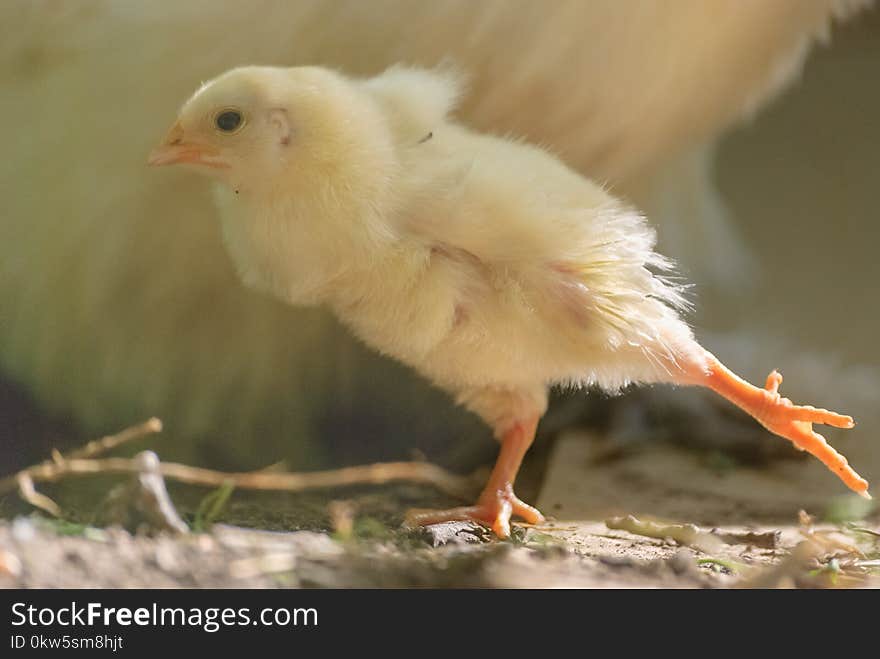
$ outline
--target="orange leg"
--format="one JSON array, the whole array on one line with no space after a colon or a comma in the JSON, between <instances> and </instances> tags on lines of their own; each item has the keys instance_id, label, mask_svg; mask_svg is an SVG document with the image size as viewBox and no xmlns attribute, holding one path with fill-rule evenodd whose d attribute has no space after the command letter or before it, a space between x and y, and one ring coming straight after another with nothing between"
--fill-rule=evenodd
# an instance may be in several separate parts
<instances>
[{"instance_id":1,"label":"orange leg","mask_svg":"<svg viewBox=\"0 0 880 659\"><path fill-rule=\"evenodd\" d=\"M852 428L855 424L851 417L815 407L794 405L789 399L781 397L778 390L783 378L777 371L770 372L763 390L739 378L712 355L708 353L708 372L700 373L694 382L710 388L748 413L770 431L791 441L798 449L807 451L820 460L850 488L864 497L869 498L867 481L859 476L849 465L845 457L828 444L823 436L813 430L812 423L819 423L841 428Z\"/></svg>"},{"instance_id":2,"label":"orange leg","mask_svg":"<svg viewBox=\"0 0 880 659\"><path fill-rule=\"evenodd\" d=\"M498 537L505 538L510 537L510 518L515 515L533 524L541 523L544 519L539 511L516 497L513 490L513 484L524 456L533 441L538 419L534 419L527 422L516 425L505 434L502 440L500 453L487 484L475 505L441 511L419 512L407 516L407 523L417 525L425 525L451 521L473 521L490 526Z\"/></svg>"}]
</instances>

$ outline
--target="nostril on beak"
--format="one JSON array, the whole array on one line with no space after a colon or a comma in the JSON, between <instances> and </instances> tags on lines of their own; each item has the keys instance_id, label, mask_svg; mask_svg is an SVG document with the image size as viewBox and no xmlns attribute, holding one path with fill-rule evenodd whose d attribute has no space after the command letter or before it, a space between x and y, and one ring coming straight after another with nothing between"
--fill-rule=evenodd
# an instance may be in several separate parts
<instances>
[{"instance_id":1,"label":"nostril on beak","mask_svg":"<svg viewBox=\"0 0 880 659\"><path fill-rule=\"evenodd\" d=\"M164 143L169 146L180 146L183 142L184 132L183 128L179 122L176 122L166 134Z\"/></svg>"}]
</instances>

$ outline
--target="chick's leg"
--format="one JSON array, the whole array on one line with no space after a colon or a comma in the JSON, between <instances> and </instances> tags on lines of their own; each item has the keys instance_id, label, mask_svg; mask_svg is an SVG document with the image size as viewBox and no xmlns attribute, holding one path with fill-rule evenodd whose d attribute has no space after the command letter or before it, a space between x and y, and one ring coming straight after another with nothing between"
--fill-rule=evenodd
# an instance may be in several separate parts
<instances>
[{"instance_id":1,"label":"chick's leg","mask_svg":"<svg viewBox=\"0 0 880 659\"><path fill-rule=\"evenodd\" d=\"M850 467L845 457L828 444L823 436L813 430L813 423L825 424L840 428L852 428L855 424L851 417L811 406L794 405L791 400L781 397L778 390L783 378L777 371L770 372L763 389L746 382L728 369L714 356L707 352L706 368L689 374L689 383L706 386L744 410L770 431L791 441L798 449L807 451L821 461L852 490L869 499L868 482Z\"/></svg>"},{"instance_id":2,"label":"chick's leg","mask_svg":"<svg viewBox=\"0 0 880 659\"><path fill-rule=\"evenodd\" d=\"M532 524L541 523L544 518L538 510L522 501L514 494L513 485L523 458L533 441L538 421L537 416L524 422L516 423L502 435L501 450L488 482L475 505L440 511L434 511L409 515L407 521L411 524L424 525L450 521L472 521L488 525L502 539L510 536L510 520L512 516L517 516Z\"/></svg>"}]
</instances>

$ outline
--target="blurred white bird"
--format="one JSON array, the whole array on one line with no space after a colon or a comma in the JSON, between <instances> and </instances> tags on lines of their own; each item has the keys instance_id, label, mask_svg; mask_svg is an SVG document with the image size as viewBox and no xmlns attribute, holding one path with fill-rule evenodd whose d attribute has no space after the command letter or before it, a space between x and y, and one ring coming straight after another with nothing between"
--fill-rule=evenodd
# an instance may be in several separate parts
<instances>
[{"instance_id":1,"label":"blurred white bird","mask_svg":"<svg viewBox=\"0 0 880 659\"><path fill-rule=\"evenodd\" d=\"M501 443L501 453L485 489L475 506L417 516L419 523L465 518L486 523L506 538L512 514L536 524L542 515L513 494L513 481L547 405L547 390L551 385L597 386L613 391L632 383L665 382L709 387L746 411L770 430L819 458L852 489L866 496L868 485L812 427L812 422L852 428L852 418L809 406L796 406L777 393L782 377L773 371L762 390L741 380L698 344L678 314L686 305L679 288L661 275L671 264L653 251L655 235L641 216L540 148L475 133L448 118L461 90L453 74L395 67L372 79L353 79L324 68L241 67L202 86L186 103L163 143L148 158L152 165L187 164L217 179L225 241L244 283L296 305L325 305L366 344L413 367L488 423Z\"/></svg>"}]
</instances>

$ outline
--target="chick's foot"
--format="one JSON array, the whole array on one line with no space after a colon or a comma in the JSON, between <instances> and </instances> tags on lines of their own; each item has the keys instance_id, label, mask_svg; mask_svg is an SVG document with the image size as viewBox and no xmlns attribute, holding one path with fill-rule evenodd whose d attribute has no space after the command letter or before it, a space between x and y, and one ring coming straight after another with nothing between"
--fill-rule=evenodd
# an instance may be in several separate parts
<instances>
[{"instance_id":1,"label":"chick's foot","mask_svg":"<svg viewBox=\"0 0 880 659\"><path fill-rule=\"evenodd\" d=\"M508 538L510 534L510 520L512 516L517 516L532 524L542 523L544 519L538 510L520 500L514 493L513 484L524 456L533 441L539 417L535 416L524 419L498 433L501 438L501 449L488 482L475 505L440 511L415 511L407 516L407 523L413 525L425 525L451 521L473 521L490 527L499 538Z\"/></svg>"},{"instance_id":2,"label":"chick's foot","mask_svg":"<svg viewBox=\"0 0 880 659\"><path fill-rule=\"evenodd\" d=\"M510 534L510 520L514 515L531 524L538 524L544 521L543 515L535 508L521 501L514 493L512 484L508 483L504 487L484 490L476 504L472 506L459 507L441 511L413 512L407 516L407 523L411 525L427 525L453 521L469 521L479 523L489 527L500 538L508 538Z\"/></svg>"},{"instance_id":3,"label":"chick's foot","mask_svg":"<svg viewBox=\"0 0 880 659\"><path fill-rule=\"evenodd\" d=\"M779 387L783 380L782 375L776 371L771 372L763 389L754 386L735 375L715 358L709 357L709 372L706 376L706 385L743 409L773 433L789 440L800 450L807 451L821 461L852 490L869 499L868 482L850 467L846 458L829 445L823 436L813 430L813 422L848 429L855 425L852 417L827 410L807 405L796 405L779 394Z\"/></svg>"}]
</instances>

